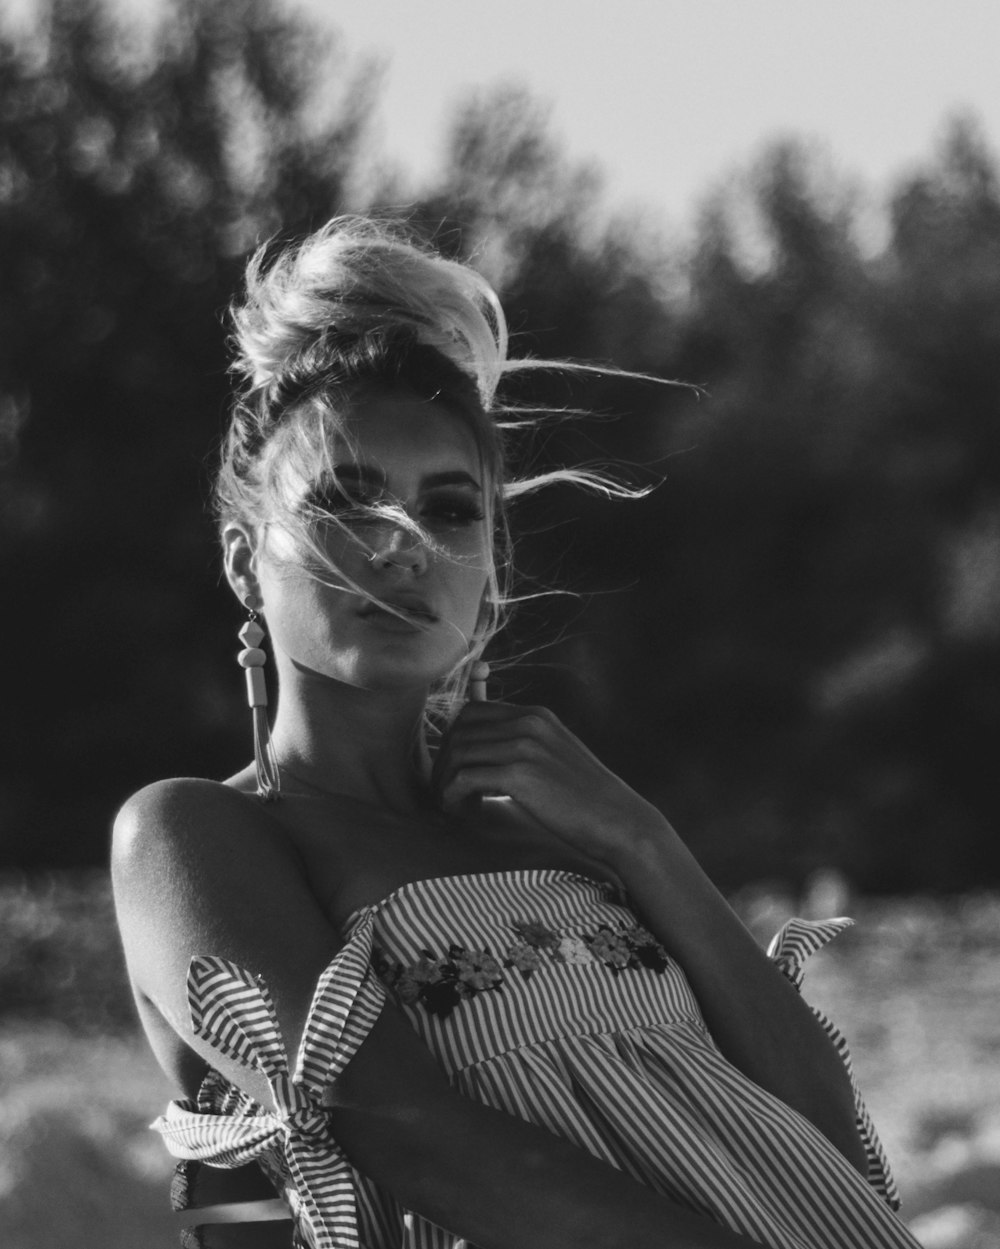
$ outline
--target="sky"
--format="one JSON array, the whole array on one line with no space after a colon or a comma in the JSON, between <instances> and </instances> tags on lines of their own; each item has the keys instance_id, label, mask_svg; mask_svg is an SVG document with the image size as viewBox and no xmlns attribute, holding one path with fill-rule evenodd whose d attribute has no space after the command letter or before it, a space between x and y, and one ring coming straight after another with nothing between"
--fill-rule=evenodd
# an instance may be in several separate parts
<instances>
[{"instance_id":1,"label":"sky","mask_svg":"<svg viewBox=\"0 0 1000 1249\"><path fill-rule=\"evenodd\" d=\"M419 185L434 178L449 118L467 92L506 80L521 82L551 107L551 129L574 159L594 161L604 170L609 204L644 207L666 224L682 227L693 219L696 206L723 177L748 163L773 137L797 135L819 144L840 171L882 197L896 179L932 156L948 117L962 110L976 114L993 151L1000 151L1000 0L502 0L292 0L340 28L350 58L377 55L385 65L373 138L382 157L407 169Z\"/></svg>"}]
</instances>

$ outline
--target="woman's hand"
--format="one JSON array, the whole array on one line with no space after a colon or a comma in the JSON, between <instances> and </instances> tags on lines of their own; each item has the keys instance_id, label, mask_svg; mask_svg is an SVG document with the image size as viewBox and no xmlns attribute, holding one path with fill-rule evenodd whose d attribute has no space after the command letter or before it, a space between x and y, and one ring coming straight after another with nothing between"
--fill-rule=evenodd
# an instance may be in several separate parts
<instances>
[{"instance_id":1,"label":"woman's hand","mask_svg":"<svg viewBox=\"0 0 1000 1249\"><path fill-rule=\"evenodd\" d=\"M672 829L660 813L607 768L546 708L495 702L469 702L460 712L440 747L434 770L434 782L445 811L457 811L469 798L501 794L508 796L544 827L574 848L615 868L643 838L671 836Z\"/></svg>"}]
</instances>

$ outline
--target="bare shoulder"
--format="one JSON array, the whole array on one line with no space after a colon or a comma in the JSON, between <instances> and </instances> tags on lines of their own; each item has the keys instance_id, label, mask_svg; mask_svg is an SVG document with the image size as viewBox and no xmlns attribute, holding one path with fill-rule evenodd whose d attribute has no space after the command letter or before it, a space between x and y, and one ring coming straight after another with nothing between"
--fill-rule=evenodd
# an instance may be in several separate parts
<instances>
[{"instance_id":1,"label":"bare shoulder","mask_svg":"<svg viewBox=\"0 0 1000 1249\"><path fill-rule=\"evenodd\" d=\"M317 901L295 846L281 825L255 797L221 783L186 778L160 782L140 790L123 805L114 824L112 874L118 923L131 982L150 1040L165 1069L188 1086L182 1074L190 1071L190 1054L196 1054L259 1098L265 1093L192 1031L188 999L188 972L192 959L202 954L222 958L263 978L269 988L283 1037L294 1052L318 978L344 942Z\"/></svg>"},{"instance_id":2,"label":"bare shoulder","mask_svg":"<svg viewBox=\"0 0 1000 1249\"><path fill-rule=\"evenodd\" d=\"M244 876L258 867L266 871L281 863L289 871L297 866L294 851L278 824L255 798L219 782L194 778L179 778L153 783L128 798L115 818L112 842L112 873L118 887L172 865L175 870L196 864L203 870L210 870L214 863L232 877Z\"/></svg>"},{"instance_id":3,"label":"bare shoulder","mask_svg":"<svg viewBox=\"0 0 1000 1249\"><path fill-rule=\"evenodd\" d=\"M136 792L124 803L115 820L115 848L130 849L135 838L152 828L182 832L217 828L224 833L236 827L270 828L274 823L266 814L263 804L227 784L202 778L175 778L155 782Z\"/></svg>"},{"instance_id":4,"label":"bare shoulder","mask_svg":"<svg viewBox=\"0 0 1000 1249\"><path fill-rule=\"evenodd\" d=\"M162 1000L166 982L176 996L193 953L212 953L262 972L306 951L309 974L316 975L341 942L317 902L300 857L282 827L256 798L217 782L185 778L156 783L137 792L123 806L115 822L112 851L112 874L119 925L132 978L153 1000Z\"/></svg>"}]
</instances>

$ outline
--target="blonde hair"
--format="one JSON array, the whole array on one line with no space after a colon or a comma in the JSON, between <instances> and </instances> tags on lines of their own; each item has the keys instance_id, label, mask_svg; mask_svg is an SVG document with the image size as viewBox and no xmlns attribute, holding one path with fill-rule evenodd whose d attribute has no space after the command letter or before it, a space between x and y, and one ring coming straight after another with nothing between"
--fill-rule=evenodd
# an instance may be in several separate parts
<instances>
[{"instance_id":1,"label":"blonde hair","mask_svg":"<svg viewBox=\"0 0 1000 1249\"><path fill-rule=\"evenodd\" d=\"M622 371L567 362L508 358L508 328L499 300L488 282L471 267L445 258L415 240L402 223L340 216L309 236L272 254L265 244L247 264L245 296L231 307L233 364L238 386L215 485L215 507L221 527L236 522L255 529L278 522L291 538L313 576L361 593L316 540L318 521L353 528L309 498L319 484L339 490L332 451L335 439L350 444L344 418L362 392L402 388L444 405L466 422L478 445L487 486L486 516L494 535L484 620L468 652L432 693L428 710L449 717L464 696L470 668L500 627L511 598L511 547L507 511L509 500L553 482L571 482L610 496L638 497L650 487L632 487L600 470L562 468L518 478L508 472L505 433L541 416L537 409L499 403L497 391L504 376L529 369L558 368L602 373ZM396 504L372 503L350 509L400 525L433 549L436 540Z\"/></svg>"}]
</instances>

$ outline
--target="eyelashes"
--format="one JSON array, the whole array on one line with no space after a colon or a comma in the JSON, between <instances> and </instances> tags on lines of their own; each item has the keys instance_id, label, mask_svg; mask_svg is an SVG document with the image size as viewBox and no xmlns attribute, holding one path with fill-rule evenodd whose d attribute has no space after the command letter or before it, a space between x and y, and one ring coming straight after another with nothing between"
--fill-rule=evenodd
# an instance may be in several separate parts
<instances>
[{"instance_id":1,"label":"eyelashes","mask_svg":"<svg viewBox=\"0 0 1000 1249\"><path fill-rule=\"evenodd\" d=\"M305 509L309 512L329 514L343 520L352 513L358 513L358 518L371 515L369 509L377 505L379 501L377 493L370 493L360 490L349 490L332 487L326 488L315 488L306 495L304 502Z\"/></svg>"},{"instance_id":2,"label":"eyelashes","mask_svg":"<svg viewBox=\"0 0 1000 1249\"><path fill-rule=\"evenodd\" d=\"M485 515L478 501L464 495L457 495L449 497L445 495L436 495L421 509L424 520L432 525L436 523L449 527L457 527L470 526L484 520Z\"/></svg>"},{"instance_id":3,"label":"eyelashes","mask_svg":"<svg viewBox=\"0 0 1000 1249\"><path fill-rule=\"evenodd\" d=\"M379 492L360 489L329 488L312 490L305 499L306 508L321 521L324 513L335 518L342 524L373 524L385 519L379 508L386 501ZM434 491L420 503L418 511L419 519L430 529L454 529L470 527L485 520L484 510L477 499L464 492Z\"/></svg>"}]
</instances>

